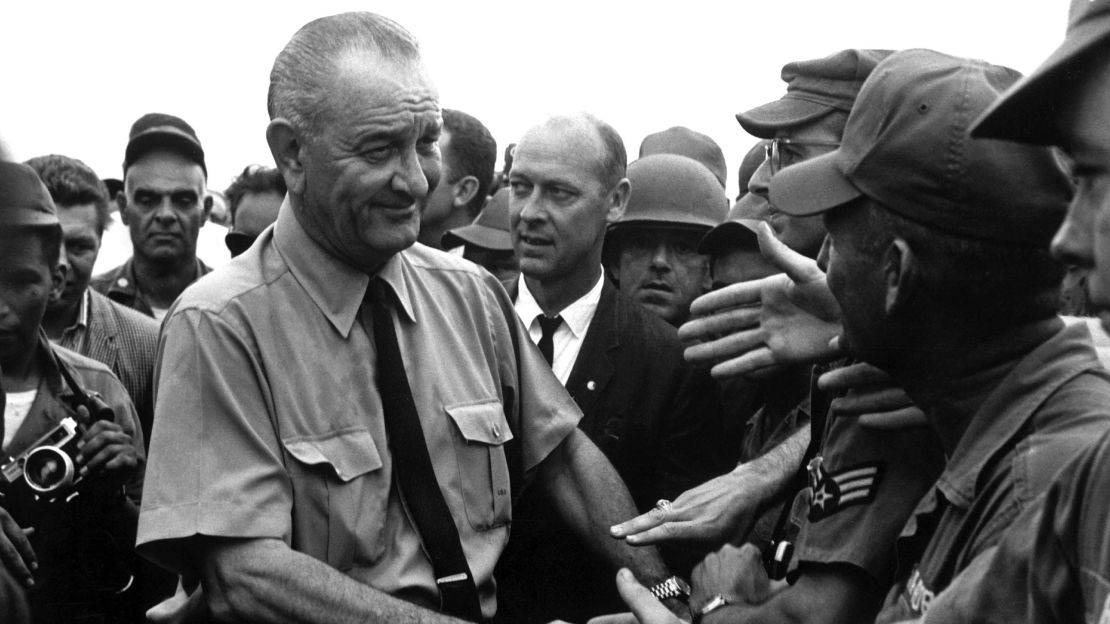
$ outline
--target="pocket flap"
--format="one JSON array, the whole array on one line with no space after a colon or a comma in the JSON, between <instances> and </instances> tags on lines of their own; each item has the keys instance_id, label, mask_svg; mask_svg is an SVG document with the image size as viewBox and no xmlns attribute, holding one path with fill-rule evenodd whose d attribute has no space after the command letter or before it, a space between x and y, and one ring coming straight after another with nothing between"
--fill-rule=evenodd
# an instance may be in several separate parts
<instances>
[{"instance_id":1,"label":"pocket flap","mask_svg":"<svg viewBox=\"0 0 1110 624\"><path fill-rule=\"evenodd\" d=\"M340 480L347 482L359 476L378 469L382 467L382 461L370 432L364 428L358 428L329 432L321 435L305 436L283 440L283 444L288 452L300 462L310 465L326 464L331 466Z\"/></svg>"},{"instance_id":2,"label":"pocket flap","mask_svg":"<svg viewBox=\"0 0 1110 624\"><path fill-rule=\"evenodd\" d=\"M446 406L445 410L455 423L461 434L468 443L476 442L488 445L501 445L514 437L508 425L501 403L496 400L485 400L481 402Z\"/></svg>"}]
</instances>

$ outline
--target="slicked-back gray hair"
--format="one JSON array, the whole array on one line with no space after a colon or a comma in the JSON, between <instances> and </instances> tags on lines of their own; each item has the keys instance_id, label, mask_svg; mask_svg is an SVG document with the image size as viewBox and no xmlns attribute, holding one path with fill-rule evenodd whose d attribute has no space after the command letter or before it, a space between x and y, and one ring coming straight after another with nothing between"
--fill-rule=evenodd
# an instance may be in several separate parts
<instances>
[{"instance_id":1,"label":"slicked-back gray hair","mask_svg":"<svg viewBox=\"0 0 1110 624\"><path fill-rule=\"evenodd\" d=\"M420 62L419 44L407 30L392 20L370 12L351 12L320 18L308 23L295 33L289 42L276 58L271 72L267 103L270 119L285 118L297 129L314 135L320 127L321 118L329 108L325 104L339 61L348 54L357 52L374 53L383 60L395 62Z\"/></svg>"}]
</instances>

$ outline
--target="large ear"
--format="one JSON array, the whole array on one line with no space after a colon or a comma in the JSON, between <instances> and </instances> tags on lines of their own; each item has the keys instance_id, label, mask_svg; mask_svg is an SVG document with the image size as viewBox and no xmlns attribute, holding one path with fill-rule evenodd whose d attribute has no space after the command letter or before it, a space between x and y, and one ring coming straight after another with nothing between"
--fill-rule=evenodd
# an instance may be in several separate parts
<instances>
[{"instance_id":1,"label":"large ear","mask_svg":"<svg viewBox=\"0 0 1110 624\"><path fill-rule=\"evenodd\" d=\"M127 204L126 194L125 190L122 190L116 194L115 199L118 211L121 221L124 225L128 225Z\"/></svg>"},{"instance_id":2,"label":"large ear","mask_svg":"<svg viewBox=\"0 0 1110 624\"><path fill-rule=\"evenodd\" d=\"M919 271L917 258L909 244L903 238L895 238L890 244L884 254L884 264L883 268L886 288L885 310L888 316L893 315L905 309L912 304L919 286Z\"/></svg>"},{"instance_id":3,"label":"large ear","mask_svg":"<svg viewBox=\"0 0 1110 624\"><path fill-rule=\"evenodd\" d=\"M462 178L454 183L452 190L452 202L454 207L460 207L468 205L478 193L479 187L479 182L476 176L469 175Z\"/></svg>"},{"instance_id":4,"label":"large ear","mask_svg":"<svg viewBox=\"0 0 1110 624\"><path fill-rule=\"evenodd\" d=\"M51 288L48 299L48 302L52 304L60 300L65 288L65 279L69 268L65 262L58 261L52 270L51 275ZM62 255L66 253L63 242L63 247L60 252Z\"/></svg>"},{"instance_id":5,"label":"large ear","mask_svg":"<svg viewBox=\"0 0 1110 624\"><path fill-rule=\"evenodd\" d=\"M620 220L624 213L630 197L631 191L631 183L627 178L623 178L610 192L608 198L608 209L606 217L607 223L614 223Z\"/></svg>"},{"instance_id":6,"label":"large ear","mask_svg":"<svg viewBox=\"0 0 1110 624\"><path fill-rule=\"evenodd\" d=\"M203 202L203 213L201 223L207 223L214 203L214 199L212 195L206 192Z\"/></svg>"},{"instance_id":7,"label":"large ear","mask_svg":"<svg viewBox=\"0 0 1110 624\"><path fill-rule=\"evenodd\" d=\"M281 172L286 184L288 191L291 195L300 195L304 192L305 180L305 175L302 163L303 140L299 133L288 120L281 118L271 120L267 127L266 136L269 147L277 167Z\"/></svg>"}]
</instances>

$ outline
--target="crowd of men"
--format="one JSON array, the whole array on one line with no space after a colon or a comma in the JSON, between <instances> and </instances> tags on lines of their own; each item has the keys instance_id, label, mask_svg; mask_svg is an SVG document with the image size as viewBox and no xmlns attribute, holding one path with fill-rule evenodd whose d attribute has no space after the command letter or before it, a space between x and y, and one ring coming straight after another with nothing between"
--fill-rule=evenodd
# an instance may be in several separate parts
<instances>
[{"instance_id":1,"label":"crowd of men","mask_svg":"<svg viewBox=\"0 0 1110 624\"><path fill-rule=\"evenodd\" d=\"M1110 260L1110 0L1073 0L1065 41L1033 74L930 50L851 49L783 66L784 96L736 116L755 144L738 168L741 195L729 202L725 157L713 138L681 126L648 135L631 164L617 129L586 111L541 118L505 151L505 170L496 173L497 143L480 119L442 106L415 39L399 24L371 12L334 15L306 23L277 55L270 77L266 138L276 167L248 166L223 194L209 189L205 150L192 125L167 113L145 114L131 126L120 180L103 179L72 155L0 163L0 619L14 623L485 621L498 622L1110 622ZM93 276L105 231L114 218L126 226L133 250L123 265ZM230 263L213 269L196 254L200 228L211 219L226 220Z\"/></svg>"}]
</instances>

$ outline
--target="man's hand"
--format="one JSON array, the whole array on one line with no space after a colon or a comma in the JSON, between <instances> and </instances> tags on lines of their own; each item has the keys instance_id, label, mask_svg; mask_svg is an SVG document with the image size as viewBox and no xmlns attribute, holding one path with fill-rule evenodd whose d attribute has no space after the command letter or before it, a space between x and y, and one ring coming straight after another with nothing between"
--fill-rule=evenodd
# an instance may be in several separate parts
<instances>
[{"instance_id":1,"label":"man's hand","mask_svg":"<svg viewBox=\"0 0 1110 624\"><path fill-rule=\"evenodd\" d=\"M23 530L5 509L0 508L0 560L17 580L29 587L34 585L33 573L38 567L36 554L26 536L34 529Z\"/></svg>"},{"instance_id":2,"label":"man's hand","mask_svg":"<svg viewBox=\"0 0 1110 624\"><path fill-rule=\"evenodd\" d=\"M762 557L758 548L751 544L745 544L739 547L727 544L719 550L710 554L694 568L691 579L692 593L690 603L692 611L697 612L717 595L723 596L732 604L742 603L754 605L763 604L771 595L770 582L762 562Z\"/></svg>"},{"instance_id":3,"label":"man's hand","mask_svg":"<svg viewBox=\"0 0 1110 624\"><path fill-rule=\"evenodd\" d=\"M79 451L76 457L76 464L82 477L97 477L99 481L109 487L122 486L132 477L139 464L138 455L130 435L125 432L119 424L109 421L101 420L95 422L87 431L78 445ZM78 413L87 421L89 417L87 409L83 406L78 406Z\"/></svg>"},{"instance_id":4,"label":"man's hand","mask_svg":"<svg viewBox=\"0 0 1110 624\"><path fill-rule=\"evenodd\" d=\"M683 624L687 621L680 618L654 596L647 587L642 586L629 569L623 568L617 573L617 586L619 594L626 604L633 611L629 613L608 615L591 619L588 624L657 624Z\"/></svg>"},{"instance_id":5,"label":"man's hand","mask_svg":"<svg viewBox=\"0 0 1110 624\"><path fill-rule=\"evenodd\" d=\"M857 363L829 371L818 378L818 387L823 391L835 394L847 392L847 394L832 401L830 410L834 417L856 417L861 426L881 430L891 430L914 426L927 425L926 415L914 403L904 390L897 386L887 373L869 364Z\"/></svg>"},{"instance_id":6,"label":"man's hand","mask_svg":"<svg viewBox=\"0 0 1110 624\"><path fill-rule=\"evenodd\" d=\"M814 261L791 250L778 240L766 223L760 223L757 234L762 254L784 273L757 280L735 284L699 297L691 306L691 314L696 317L679 328L679 337L691 345L684 354L691 363L715 363L711 372L715 378L755 374L778 365L806 363L829 360L841 355L837 342L832 341L842 333L840 308L828 288L824 274Z\"/></svg>"},{"instance_id":7,"label":"man's hand","mask_svg":"<svg viewBox=\"0 0 1110 624\"><path fill-rule=\"evenodd\" d=\"M711 480L683 493L666 509L657 508L611 528L611 535L634 545L645 545L668 541L683 541L719 544L746 532L754 521L763 496L742 465L731 472Z\"/></svg>"}]
</instances>

